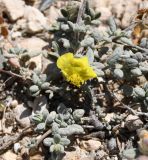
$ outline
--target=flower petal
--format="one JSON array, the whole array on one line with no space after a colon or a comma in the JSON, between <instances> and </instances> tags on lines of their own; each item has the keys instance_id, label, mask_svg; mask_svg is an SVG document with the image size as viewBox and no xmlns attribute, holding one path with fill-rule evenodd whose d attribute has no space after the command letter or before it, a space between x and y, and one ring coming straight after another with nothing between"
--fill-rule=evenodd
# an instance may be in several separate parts
<instances>
[{"instance_id":1,"label":"flower petal","mask_svg":"<svg viewBox=\"0 0 148 160\"><path fill-rule=\"evenodd\" d=\"M84 57L78 58L74 57L72 53L67 53L63 55L57 60L57 64L58 68L60 68L67 81L68 81L72 84L78 87L80 87L86 81L93 78L97 77L97 75L93 70L91 66L89 64L88 57L86 56L82 56Z\"/></svg>"},{"instance_id":2,"label":"flower petal","mask_svg":"<svg viewBox=\"0 0 148 160\"><path fill-rule=\"evenodd\" d=\"M64 69L70 66L71 62L71 61L73 58L73 54L71 53L67 53L63 55L58 58L57 63L58 68L63 69Z\"/></svg>"}]
</instances>

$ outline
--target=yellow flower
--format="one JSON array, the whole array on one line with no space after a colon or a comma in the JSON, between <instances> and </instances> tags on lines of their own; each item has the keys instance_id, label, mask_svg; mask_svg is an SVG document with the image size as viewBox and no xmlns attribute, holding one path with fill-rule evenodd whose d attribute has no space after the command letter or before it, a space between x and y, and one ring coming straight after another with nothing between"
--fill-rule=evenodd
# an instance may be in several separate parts
<instances>
[{"instance_id":1,"label":"yellow flower","mask_svg":"<svg viewBox=\"0 0 148 160\"><path fill-rule=\"evenodd\" d=\"M58 58L57 63L58 68L61 69L62 72L67 81L68 81L72 84L78 87L80 87L86 81L93 78L97 77L96 73L93 70L89 64L87 56L83 56L82 58L75 58L73 54L71 53L66 53Z\"/></svg>"}]
</instances>

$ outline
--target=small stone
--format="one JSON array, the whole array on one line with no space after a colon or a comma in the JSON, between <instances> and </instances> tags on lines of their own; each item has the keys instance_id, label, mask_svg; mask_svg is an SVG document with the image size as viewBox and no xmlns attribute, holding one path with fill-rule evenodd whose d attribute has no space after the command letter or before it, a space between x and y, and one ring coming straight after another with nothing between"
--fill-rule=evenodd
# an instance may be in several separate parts
<instances>
[{"instance_id":1,"label":"small stone","mask_svg":"<svg viewBox=\"0 0 148 160\"><path fill-rule=\"evenodd\" d=\"M33 7L29 6L27 6L26 8L25 6L24 20L25 18L27 23L26 25L27 29L26 27L27 32L31 33L35 33L40 32L43 30L47 27L47 18L37 9Z\"/></svg>"},{"instance_id":2,"label":"small stone","mask_svg":"<svg viewBox=\"0 0 148 160\"><path fill-rule=\"evenodd\" d=\"M24 13L25 5L24 1L20 0L1 0L0 5L1 6L3 7L3 12L5 12L10 19L11 21L15 21L20 18L23 17Z\"/></svg>"},{"instance_id":3,"label":"small stone","mask_svg":"<svg viewBox=\"0 0 148 160\"><path fill-rule=\"evenodd\" d=\"M29 127L30 125L30 118L29 117L31 116L31 112L32 112L28 106L27 108L24 104L21 104L17 105L18 106L14 109L14 113L17 121L22 127Z\"/></svg>"},{"instance_id":4,"label":"small stone","mask_svg":"<svg viewBox=\"0 0 148 160\"><path fill-rule=\"evenodd\" d=\"M49 23L48 21L48 23L52 25L52 24L56 22L57 18L58 18L60 13L59 14L59 10L55 7L53 6L52 5L48 11L48 15L47 15Z\"/></svg>"},{"instance_id":5,"label":"small stone","mask_svg":"<svg viewBox=\"0 0 148 160\"><path fill-rule=\"evenodd\" d=\"M47 98L44 96L39 96L41 97L36 97L34 101L33 108L33 113L34 115L37 111L38 112L42 113L44 110L49 108L47 101Z\"/></svg>"},{"instance_id":6,"label":"small stone","mask_svg":"<svg viewBox=\"0 0 148 160\"><path fill-rule=\"evenodd\" d=\"M91 155L91 157L86 150L82 149L78 148L80 147L75 147L75 150L69 151L65 151L66 155L64 156L62 160L94 160L94 156Z\"/></svg>"},{"instance_id":7,"label":"small stone","mask_svg":"<svg viewBox=\"0 0 148 160\"><path fill-rule=\"evenodd\" d=\"M108 142L107 144L108 148L111 153L117 149L117 145L116 140L115 138L111 138Z\"/></svg>"},{"instance_id":8,"label":"small stone","mask_svg":"<svg viewBox=\"0 0 148 160\"><path fill-rule=\"evenodd\" d=\"M100 121L96 115L91 115L91 123L96 129L101 130L104 128L104 124Z\"/></svg>"},{"instance_id":9,"label":"small stone","mask_svg":"<svg viewBox=\"0 0 148 160\"><path fill-rule=\"evenodd\" d=\"M21 148L21 147L20 143L15 143L14 146L14 152L17 153L18 153Z\"/></svg>"},{"instance_id":10,"label":"small stone","mask_svg":"<svg viewBox=\"0 0 148 160\"><path fill-rule=\"evenodd\" d=\"M90 6L93 8L106 7L107 5L107 1L105 0L98 0L100 1L96 0L91 0L90 2Z\"/></svg>"},{"instance_id":11,"label":"small stone","mask_svg":"<svg viewBox=\"0 0 148 160\"><path fill-rule=\"evenodd\" d=\"M145 76L142 75L142 76L137 77L138 83L140 86L143 86L147 80Z\"/></svg>"},{"instance_id":12,"label":"small stone","mask_svg":"<svg viewBox=\"0 0 148 160\"><path fill-rule=\"evenodd\" d=\"M132 131L136 131L138 129L142 128L143 124L143 123L139 118L139 117L134 115L130 115L126 118L125 122L125 126L129 129L128 130L132 132Z\"/></svg>"},{"instance_id":13,"label":"small stone","mask_svg":"<svg viewBox=\"0 0 148 160\"><path fill-rule=\"evenodd\" d=\"M27 38L19 40L18 41L17 43L21 46L20 47L27 49L29 52L37 52L37 53L41 51L42 51L42 49L46 46L47 46L48 43L47 43L41 39L39 38L34 37L30 38ZM37 70L41 70L42 66L42 56L40 53L40 55L33 57L29 60L29 64L30 63L34 62L36 64L36 68Z\"/></svg>"},{"instance_id":14,"label":"small stone","mask_svg":"<svg viewBox=\"0 0 148 160\"><path fill-rule=\"evenodd\" d=\"M6 126L5 131L7 134L12 134L13 128L13 126L9 126L11 127L7 127ZM0 128L1 130L1 125Z\"/></svg>"},{"instance_id":15,"label":"small stone","mask_svg":"<svg viewBox=\"0 0 148 160\"><path fill-rule=\"evenodd\" d=\"M19 59L15 57L10 58L8 59L8 63L13 67L16 68L20 68L20 66Z\"/></svg>"},{"instance_id":16,"label":"small stone","mask_svg":"<svg viewBox=\"0 0 148 160\"><path fill-rule=\"evenodd\" d=\"M22 36L22 33L19 31L15 32L13 32L11 36L13 40L14 39L15 39Z\"/></svg>"},{"instance_id":17,"label":"small stone","mask_svg":"<svg viewBox=\"0 0 148 160\"><path fill-rule=\"evenodd\" d=\"M132 149L127 149L123 151L122 156L123 154L123 157L128 159L133 160L137 157L138 151L138 149L136 148L130 148Z\"/></svg>"},{"instance_id":18,"label":"small stone","mask_svg":"<svg viewBox=\"0 0 148 160\"><path fill-rule=\"evenodd\" d=\"M94 151L98 150L101 146L101 142L99 141L93 140L90 140L86 141L82 141L81 143L81 147L87 150L88 151Z\"/></svg>"},{"instance_id":19,"label":"small stone","mask_svg":"<svg viewBox=\"0 0 148 160\"><path fill-rule=\"evenodd\" d=\"M107 156L108 154L103 150L98 150L96 154L96 156L98 160L102 159L102 158Z\"/></svg>"},{"instance_id":20,"label":"small stone","mask_svg":"<svg viewBox=\"0 0 148 160\"><path fill-rule=\"evenodd\" d=\"M96 9L97 12L101 12L101 15L100 20L105 21L107 21L112 14L110 10L108 9L110 8L104 7L100 7Z\"/></svg>"},{"instance_id":21,"label":"small stone","mask_svg":"<svg viewBox=\"0 0 148 160\"><path fill-rule=\"evenodd\" d=\"M139 156L136 160L148 160L148 156L147 156L141 155L143 156Z\"/></svg>"},{"instance_id":22,"label":"small stone","mask_svg":"<svg viewBox=\"0 0 148 160\"><path fill-rule=\"evenodd\" d=\"M1 156L2 160L4 159L5 160L16 160L17 159L17 155L15 154L10 150L9 150Z\"/></svg>"},{"instance_id":23,"label":"small stone","mask_svg":"<svg viewBox=\"0 0 148 160\"><path fill-rule=\"evenodd\" d=\"M128 26L129 25L131 21L131 17L129 15L131 12L131 10L137 10L138 9L136 4L135 6L132 2L129 1L126 7L125 6L125 10L122 18L121 24L123 28L124 26L124 28ZM137 1L138 1L139 0L137 0ZM138 4L138 3L137 2L137 4Z\"/></svg>"},{"instance_id":24,"label":"small stone","mask_svg":"<svg viewBox=\"0 0 148 160\"><path fill-rule=\"evenodd\" d=\"M26 19L22 18L24 19L18 19L16 23L15 31L18 32L20 31L18 30L25 30L26 28ZM14 33L15 33L15 32L14 31ZM12 34L13 36L13 33ZM21 34L22 34L22 33L21 32Z\"/></svg>"},{"instance_id":25,"label":"small stone","mask_svg":"<svg viewBox=\"0 0 148 160\"><path fill-rule=\"evenodd\" d=\"M114 113L108 113L105 118L105 121L109 123L114 117Z\"/></svg>"},{"instance_id":26,"label":"small stone","mask_svg":"<svg viewBox=\"0 0 148 160\"><path fill-rule=\"evenodd\" d=\"M42 51L43 47L47 46L48 44L48 43L39 38L35 37L31 37L33 38L27 38L18 40L18 42L16 43L18 43L20 47L27 49L29 51Z\"/></svg>"},{"instance_id":27,"label":"small stone","mask_svg":"<svg viewBox=\"0 0 148 160\"><path fill-rule=\"evenodd\" d=\"M14 108L18 105L18 101L17 100L13 100L10 105Z\"/></svg>"}]
</instances>

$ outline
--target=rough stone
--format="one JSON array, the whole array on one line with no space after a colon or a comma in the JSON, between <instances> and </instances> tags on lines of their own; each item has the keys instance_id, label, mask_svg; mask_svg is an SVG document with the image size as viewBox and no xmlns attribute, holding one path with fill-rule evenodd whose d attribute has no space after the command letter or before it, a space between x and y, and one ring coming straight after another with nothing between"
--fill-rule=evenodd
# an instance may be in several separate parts
<instances>
[{"instance_id":1,"label":"rough stone","mask_svg":"<svg viewBox=\"0 0 148 160\"><path fill-rule=\"evenodd\" d=\"M108 113L105 118L105 121L109 123L111 120L111 118L112 120L115 114L113 113Z\"/></svg>"},{"instance_id":2,"label":"rough stone","mask_svg":"<svg viewBox=\"0 0 148 160\"><path fill-rule=\"evenodd\" d=\"M116 139L114 138L112 138L108 141L107 146L109 151L113 153L117 148L117 146Z\"/></svg>"},{"instance_id":3,"label":"rough stone","mask_svg":"<svg viewBox=\"0 0 148 160\"><path fill-rule=\"evenodd\" d=\"M51 6L47 14L49 15L47 15L49 24L51 25L56 22L56 21L60 14L59 10L53 6Z\"/></svg>"},{"instance_id":4,"label":"rough stone","mask_svg":"<svg viewBox=\"0 0 148 160\"><path fill-rule=\"evenodd\" d=\"M20 47L25 48L30 51L41 51L43 48L44 47L48 45L48 43L39 38L35 37L31 37L33 38L27 38L18 40L18 43Z\"/></svg>"},{"instance_id":5,"label":"rough stone","mask_svg":"<svg viewBox=\"0 0 148 160\"><path fill-rule=\"evenodd\" d=\"M13 100L10 104L13 108L17 107L18 103L18 101L17 100Z\"/></svg>"},{"instance_id":6,"label":"rough stone","mask_svg":"<svg viewBox=\"0 0 148 160\"><path fill-rule=\"evenodd\" d=\"M35 52L35 51L39 52L42 51L43 48L49 44L47 43L41 39L39 38L33 37L31 38L27 38L18 40L18 45L19 43L20 47L25 48L29 51L31 52L31 51ZM42 56L41 54L37 56L30 59L29 62L29 63L34 62L34 63L38 65L36 65L38 70L41 70L42 66Z\"/></svg>"},{"instance_id":7,"label":"rough stone","mask_svg":"<svg viewBox=\"0 0 148 160\"><path fill-rule=\"evenodd\" d=\"M10 150L7 151L7 152L2 155L2 157L1 156L0 159L3 158L1 159L4 160L16 160L17 159L17 155Z\"/></svg>"},{"instance_id":8,"label":"rough stone","mask_svg":"<svg viewBox=\"0 0 148 160\"><path fill-rule=\"evenodd\" d=\"M126 118L125 123L125 125L128 129L130 131L134 131L141 128L143 126L143 122L140 120L138 116L130 115Z\"/></svg>"},{"instance_id":9,"label":"rough stone","mask_svg":"<svg viewBox=\"0 0 148 160\"><path fill-rule=\"evenodd\" d=\"M96 154L97 159L99 160L103 158L103 157L107 157L108 154L103 150L98 150Z\"/></svg>"},{"instance_id":10,"label":"rough stone","mask_svg":"<svg viewBox=\"0 0 148 160\"><path fill-rule=\"evenodd\" d=\"M48 107L47 98L45 96L42 96L35 98L33 106L33 114L37 112L42 112L46 109L48 109L49 105Z\"/></svg>"},{"instance_id":11,"label":"rough stone","mask_svg":"<svg viewBox=\"0 0 148 160\"><path fill-rule=\"evenodd\" d=\"M80 143L82 148L83 148L88 151L94 151L98 150L101 146L101 142L96 140L89 140L87 141L83 141Z\"/></svg>"},{"instance_id":12,"label":"rough stone","mask_svg":"<svg viewBox=\"0 0 148 160\"><path fill-rule=\"evenodd\" d=\"M106 21L109 17L110 14L110 16L113 15L115 17L116 21L117 24L120 25L125 28L126 27L128 26L131 20L131 16L133 16L135 13L136 15L136 10L138 9L138 5L142 4L141 3L141 0L131 0L133 1L126 0L122 1L124 0L91 0L90 2L92 7L96 9L97 11L101 12L101 17L99 18ZM144 8L146 8L146 5L144 5ZM133 11L133 13L130 12ZM130 16L128 15L132 15ZM147 5L147 2L146 3Z\"/></svg>"},{"instance_id":13,"label":"rough stone","mask_svg":"<svg viewBox=\"0 0 148 160\"><path fill-rule=\"evenodd\" d=\"M30 108L26 107L24 104L21 104L17 105L17 106L14 110L15 117L17 121L22 127L26 127L30 126L30 121L29 117L30 117L32 112Z\"/></svg>"},{"instance_id":14,"label":"rough stone","mask_svg":"<svg viewBox=\"0 0 148 160\"><path fill-rule=\"evenodd\" d=\"M87 151L79 148L80 147L75 147L75 150L73 151L68 151L64 152L67 154L63 157L63 160L94 160L94 155L89 155Z\"/></svg>"},{"instance_id":15,"label":"rough stone","mask_svg":"<svg viewBox=\"0 0 148 160\"><path fill-rule=\"evenodd\" d=\"M25 5L24 1L20 0L0 0L0 6L3 6L3 10L7 15L10 19L11 21L15 21L20 18L23 17L24 13Z\"/></svg>"},{"instance_id":16,"label":"rough stone","mask_svg":"<svg viewBox=\"0 0 148 160\"><path fill-rule=\"evenodd\" d=\"M46 28L47 28L47 19L39 10L35 8L30 6L26 6L25 9L24 15L24 19L26 19L26 31L33 34L34 33L40 32Z\"/></svg>"},{"instance_id":17,"label":"rough stone","mask_svg":"<svg viewBox=\"0 0 148 160\"><path fill-rule=\"evenodd\" d=\"M22 36L22 33L18 31L17 32L13 32L12 35L12 39L15 39Z\"/></svg>"},{"instance_id":18,"label":"rough stone","mask_svg":"<svg viewBox=\"0 0 148 160\"><path fill-rule=\"evenodd\" d=\"M108 9L110 8L104 7L99 7L101 8L97 8L96 11L101 12L101 15L100 20L103 21L107 21L112 14L110 10Z\"/></svg>"},{"instance_id":19,"label":"rough stone","mask_svg":"<svg viewBox=\"0 0 148 160\"><path fill-rule=\"evenodd\" d=\"M147 156L142 155L138 157L137 160L148 160L148 156Z\"/></svg>"}]
</instances>

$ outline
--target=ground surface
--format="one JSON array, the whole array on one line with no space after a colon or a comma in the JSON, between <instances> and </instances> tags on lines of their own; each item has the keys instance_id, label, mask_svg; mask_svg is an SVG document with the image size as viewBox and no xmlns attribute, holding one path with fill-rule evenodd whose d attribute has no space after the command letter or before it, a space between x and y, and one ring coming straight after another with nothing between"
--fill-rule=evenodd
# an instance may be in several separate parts
<instances>
[{"instance_id":1,"label":"ground surface","mask_svg":"<svg viewBox=\"0 0 148 160\"><path fill-rule=\"evenodd\" d=\"M53 109L59 101L59 97L49 102L47 101L47 97L43 95L43 96L35 98L29 97L25 94L24 87L22 83L22 79L10 73L0 72L0 151L0 160L19 160L24 159L37 160L48 159L49 154L47 148L41 145L36 151L29 152L26 146L31 139L34 138L40 139L41 135L34 133L31 127L30 116L38 110L52 104ZM129 113L127 111L120 102L120 99L124 101L124 97L119 93L116 100L99 97L99 102L103 107L97 112L101 112L102 116L99 120L98 129L105 121L106 125L106 130L100 129L93 131L93 129L88 130L86 135L80 138L76 136L73 142L73 146L66 149L66 154L63 159L68 160L116 160L120 159L119 153L126 148L137 148L138 144L138 139L137 130L147 126L147 116L143 117ZM38 8L41 0L0 0L0 13L2 13L9 30L9 41L1 37L0 46L7 51L13 46L17 45L22 48L28 49L30 53L35 51L40 52L46 47L51 45L51 41L52 35L48 31L49 26L56 22L56 19L61 16L60 9L67 4L67 1L58 1L54 3L48 8L42 12ZM132 17L134 17L143 0L91 0L91 4L94 9L101 12L102 15L100 19L103 23L98 27L102 31L107 30L107 22L109 17L114 16L117 24L120 28L125 29L130 25ZM35 63L39 69L43 67L42 59L40 55L29 60ZM109 81L107 85L112 90L116 90L122 82L118 81ZM147 80L146 78L141 76L138 80L141 87ZM9 62L10 64L15 66L19 65L16 60L12 58ZM71 105L76 101L66 100L60 99L68 105ZM104 86L100 83L99 90L99 95L104 90ZM135 111L139 111L138 105L135 109ZM83 102L76 105L85 105ZM39 103L43 103L41 107ZM115 121L111 121L114 117ZM130 101L128 98L126 102ZM46 62L44 67L46 68ZM148 157L144 158L148 160Z\"/></svg>"}]
</instances>

